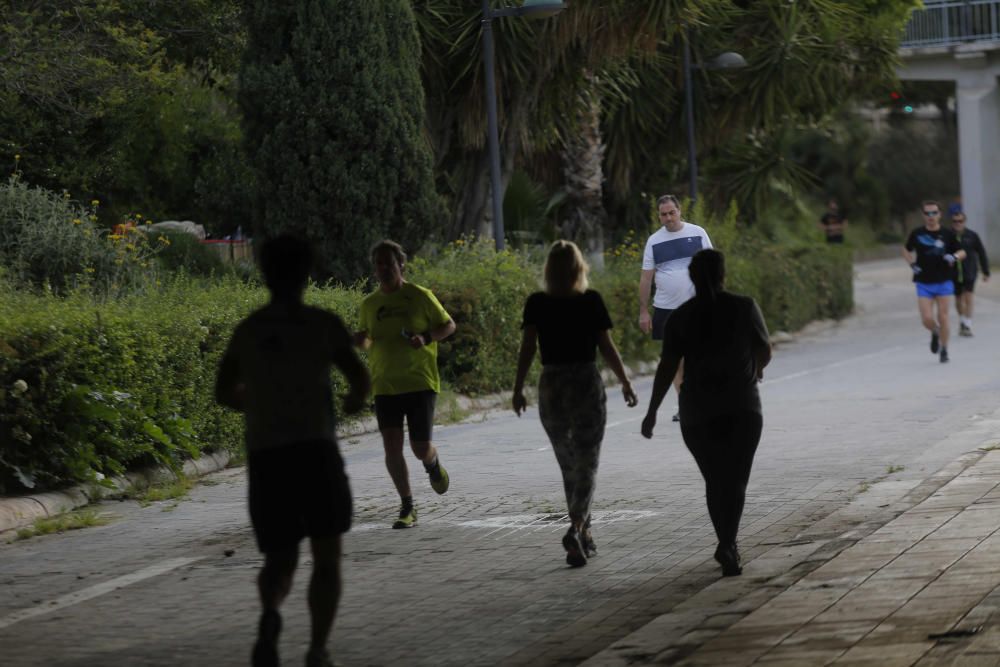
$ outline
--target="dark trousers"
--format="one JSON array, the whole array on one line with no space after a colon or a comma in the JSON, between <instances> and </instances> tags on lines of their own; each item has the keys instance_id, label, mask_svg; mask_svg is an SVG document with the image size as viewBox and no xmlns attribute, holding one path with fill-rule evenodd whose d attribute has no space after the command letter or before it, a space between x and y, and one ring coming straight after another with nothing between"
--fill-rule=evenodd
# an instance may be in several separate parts
<instances>
[{"instance_id":1,"label":"dark trousers","mask_svg":"<svg viewBox=\"0 0 1000 667\"><path fill-rule=\"evenodd\" d=\"M745 502L746 490L754 457L762 431L762 417L759 413L747 411L739 413L701 420L681 414L681 431L686 445L695 459L705 481L708 510L720 545L727 546L735 543Z\"/></svg>"}]
</instances>

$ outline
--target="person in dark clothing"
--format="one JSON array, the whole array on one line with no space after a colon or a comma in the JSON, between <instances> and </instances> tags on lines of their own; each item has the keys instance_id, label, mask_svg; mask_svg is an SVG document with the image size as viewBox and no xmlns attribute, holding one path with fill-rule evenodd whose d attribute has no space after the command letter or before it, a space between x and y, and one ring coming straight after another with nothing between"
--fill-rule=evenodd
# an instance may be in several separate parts
<instances>
[{"instance_id":1,"label":"person in dark clothing","mask_svg":"<svg viewBox=\"0 0 1000 667\"><path fill-rule=\"evenodd\" d=\"M932 353L939 354L940 363L948 363L949 321L950 300L954 292L953 276L956 262L964 260L966 256L952 231L941 226L941 210L937 201L925 200L922 204L922 214L924 218L924 226L912 230L902 250L902 255L911 268L918 298L918 307L923 326L931 332L930 349Z\"/></svg>"},{"instance_id":2,"label":"person in dark clothing","mask_svg":"<svg viewBox=\"0 0 1000 667\"><path fill-rule=\"evenodd\" d=\"M757 386L772 355L767 328L759 308L752 298L731 293L723 289L725 273L724 255L719 251L709 249L698 252L691 261L689 270L697 295L675 311L666 326L661 357L656 373L649 406L641 427L643 437L652 438L658 409L669 387L677 366L683 358L686 370L679 398L682 436L705 481L708 510L718 539L715 557L722 567L724 576L736 576L742 572L737 536L752 464L762 431L761 402Z\"/></svg>"},{"instance_id":3,"label":"person in dark clothing","mask_svg":"<svg viewBox=\"0 0 1000 667\"><path fill-rule=\"evenodd\" d=\"M955 234L959 244L966 253L966 258L956 263L954 279L957 311L960 319L959 336L972 337L972 325L974 288L980 269L985 283L990 279L990 269L988 259L984 246L978 234L966 226L966 218L963 210L959 207L949 208L951 216L952 230Z\"/></svg>"},{"instance_id":4,"label":"person in dark clothing","mask_svg":"<svg viewBox=\"0 0 1000 667\"><path fill-rule=\"evenodd\" d=\"M825 236L827 243L836 244L844 244L844 234L848 225L848 221L845 213L841 211L838 203L836 199L830 199L828 203L828 211L820 218L820 227Z\"/></svg>"},{"instance_id":5,"label":"person in dark clothing","mask_svg":"<svg viewBox=\"0 0 1000 667\"><path fill-rule=\"evenodd\" d=\"M606 400L603 382L595 363L597 350L621 383L624 399L630 408L638 403L618 352L609 334L612 324L601 294L587 288L587 266L578 247L570 241L556 241L551 248L544 269L545 291L532 294L524 305L523 331L512 401L513 410L519 417L527 406L522 385L539 346L543 368L539 383L539 414L561 469L571 525L563 539L567 563L574 567L583 566L597 551L590 529L590 510L606 418Z\"/></svg>"},{"instance_id":6,"label":"person in dark clothing","mask_svg":"<svg viewBox=\"0 0 1000 667\"><path fill-rule=\"evenodd\" d=\"M352 498L337 442L331 371L334 366L346 377L350 390L344 397L343 410L350 415L363 409L370 387L369 375L351 345L351 337L340 318L331 312L302 303L313 255L308 242L291 236L279 236L262 244L259 262L272 300L238 324L220 363L215 390L216 401L245 414L249 511L257 543L266 558L257 581L263 610L252 655L253 667L272 667L279 664L278 641L282 625L279 609L290 590L302 540L309 536L313 563L308 595L312 629L306 667L332 667L326 645L333 626L341 589L341 537L351 524Z\"/></svg>"}]
</instances>

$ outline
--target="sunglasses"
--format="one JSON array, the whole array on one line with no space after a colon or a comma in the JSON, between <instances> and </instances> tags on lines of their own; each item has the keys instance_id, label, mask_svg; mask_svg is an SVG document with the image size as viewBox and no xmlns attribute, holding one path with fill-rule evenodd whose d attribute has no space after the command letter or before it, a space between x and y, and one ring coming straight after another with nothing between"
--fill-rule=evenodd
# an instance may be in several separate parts
<instances>
[{"instance_id":1,"label":"sunglasses","mask_svg":"<svg viewBox=\"0 0 1000 667\"><path fill-rule=\"evenodd\" d=\"M937 211L933 211L923 210L922 212L924 216L933 217L939 216L941 212Z\"/></svg>"}]
</instances>

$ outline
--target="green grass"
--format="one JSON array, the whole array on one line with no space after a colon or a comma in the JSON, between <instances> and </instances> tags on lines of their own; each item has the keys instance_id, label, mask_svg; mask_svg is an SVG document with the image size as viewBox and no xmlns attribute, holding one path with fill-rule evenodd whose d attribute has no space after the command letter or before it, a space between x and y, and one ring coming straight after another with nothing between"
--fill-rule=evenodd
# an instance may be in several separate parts
<instances>
[{"instance_id":1,"label":"green grass","mask_svg":"<svg viewBox=\"0 0 1000 667\"><path fill-rule=\"evenodd\" d=\"M989 445L985 446L979 448L979 450L986 452L1000 450L1000 443L994 443Z\"/></svg>"},{"instance_id":2,"label":"green grass","mask_svg":"<svg viewBox=\"0 0 1000 667\"><path fill-rule=\"evenodd\" d=\"M141 505L145 507L153 503L184 498L193 486L195 482L184 476L180 476L175 480L168 482L158 483L143 487L133 487L125 496L134 499Z\"/></svg>"},{"instance_id":3,"label":"green grass","mask_svg":"<svg viewBox=\"0 0 1000 667\"><path fill-rule=\"evenodd\" d=\"M886 474L889 475L899 472L902 472L905 468L905 466L899 465L889 465L886 470Z\"/></svg>"},{"instance_id":4,"label":"green grass","mask_svg":"<svg viewBox=\"0 0 1000 667\"><path fill-rule=\"evenodd\" d=\"M468 418L474 412L463 408L459 405L458 394L448 388L443 387L437 397L435 413L436 421L443 424L452 424L461 422Z\"/></svg>"},{"instance_id":5,"label":"green grass","mask_svg":"<svg viewBox=\"0 0 1000 667\"><path fill-rule=\"evenodd\" d=\"M90 527L104 525L108 523L110 519L103 515L98 514L95 510L90 509L79 511L70 512L51 517L37 519L31 526L17 530L13 541L23 540L42 535L58 533Z\"/></svg>"}]
</instances>

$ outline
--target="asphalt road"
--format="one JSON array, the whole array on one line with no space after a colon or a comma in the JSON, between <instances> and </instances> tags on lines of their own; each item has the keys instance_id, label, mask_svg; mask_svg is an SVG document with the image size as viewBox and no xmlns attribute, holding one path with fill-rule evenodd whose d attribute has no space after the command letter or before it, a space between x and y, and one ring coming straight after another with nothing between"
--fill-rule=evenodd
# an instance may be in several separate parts
<instances>
[{"instance_id":1,"label":"asphalt road","mask_svg":"<svg viewBox=\"0 0 1000 667\"><path fill-rule=\"evenodd\" d=\"M717 578L712 532L696 467L669 418L676 399L668 394L654 441L644 440L637 432L651 385L648 378L636 384L641 406L627 409L616 387L609 388L609 419L595 501L594 533L601 553L582 570L566 569L559 539L566 526L559 471L533 408L520 420L510 412L497 412L436 430L435 438L453 481L448 495L436 497L416 461L411 467L420 519L415 530L389 530L397 505L376 435L352 438L342 444L356 499L355 529L345 538L345 590L332 647L344 665L574 665L683 601ZM761 576L751 559L776 544L795 541L879 480L907 489L982 441L976 422L996 411L1000 392L1000 280L980 287L974 339L953 337L950 364L939 363L918 320L908 269L900 259L859 265L856 284L857 315L780 346L761 386L766 418L741 534L747 577ZM0 663L7 665L247 665L258 613L253 579L261 561L248 529L242 468L213 475L178 503L105 502L96 509L111 521L105 526L0 545ZM282 653L288 664L302 663L308 631L304 568L286 606Z\"/></svg>"}]
</instances>

